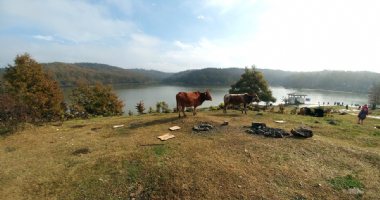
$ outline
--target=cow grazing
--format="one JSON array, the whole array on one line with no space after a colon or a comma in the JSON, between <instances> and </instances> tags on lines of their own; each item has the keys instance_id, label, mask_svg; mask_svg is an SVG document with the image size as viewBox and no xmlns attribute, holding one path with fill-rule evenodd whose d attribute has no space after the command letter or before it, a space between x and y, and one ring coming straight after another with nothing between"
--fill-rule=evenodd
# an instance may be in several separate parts
<instances>
[{"instance_id":1,"label":"cow grazing","mask_svg":"<svg viewBox=\"0 0 380 200\"><path fill-rule=\"evenodd\" d=\"M244 111L246 115L247 113L246 108L247 104L249 104L252 102L261 102L256 94L251 94L245 93L243 94L226 94L224 97L224 113L226 113L227 106L230 104L237 105L243 104L244 106ZM243 114L243 109L242 112Z\"/></svg>"},{"instance_id":2,"label":"cow grazing","mask_svg":"<svg viewBox=\"0 0 380 200\"><path fill-rule=\"evenodd\" d=\"M180 119L180 112L182 111L184 116L186 116L185 111L185 107L193 107L193 115L196 115L196 107L201 105L205 100L207 100L211 101L213 99L212 98L208 90L205 91L207 92L198 92L200 91L194 92L180 92L176 95L177 109L179 116Z\"/></svg>"}]
</instances>

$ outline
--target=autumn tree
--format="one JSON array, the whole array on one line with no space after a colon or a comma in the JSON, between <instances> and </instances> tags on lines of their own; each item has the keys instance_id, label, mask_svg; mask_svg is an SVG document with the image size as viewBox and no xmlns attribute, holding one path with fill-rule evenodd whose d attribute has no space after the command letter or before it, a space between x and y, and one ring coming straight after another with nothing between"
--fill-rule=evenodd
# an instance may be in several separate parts
<instances>
[{"instance_id":1,"label":"autumn tree","mask_svg":"<svg viewBox=\"0 0 380 200\"><path fill-rule=\"evenodd\" d=\"M4 75L4 89L8 95L6 98L12 99L13 105L9 105L16 110L22 108L23 112L23 116L21 120L33 123L61 119L65 111L64 100L63 94L58 84L48 73L44 71L41 64L32 59L30 55L25 53L25 54L16 56L14 66L9 65L6 69ZM7 109L11 109L8 105Z\"/></svg>"},{"instance_id":2,"label":"autumn tree","mask_svg":"<svg viewBox=\"0 0 380 200\"><path fill-rule=\"evenodd\" d=\"M229 91L230 94L246 93L253 94L251 93L256 93L260 99L260 100L268 103L269 102L275 102L276 100L272 95L272 93L267 82L264 77L262 73L256 70L255 65L250 68L246 67L245 69L245 73L241 75L241 78L236 83L232 85L230 90Z\"/></svg>"},{"instance_id":3,"label":"autumn tree","mask_svg":"<svg viewBox=\"0 0 380 200\"><path fill-rule=\"evenodd\" d=\"M86 84L80 83L77 88L73 89L70 98L71 105L70 106L70 112L73 117L83 117L85 118L91 116L110 116L121 115L123 112L123 103L118 97L113 90L111 86L106 86L100 83L98 83L93 86Z\"/></svg>"}]
</instances>

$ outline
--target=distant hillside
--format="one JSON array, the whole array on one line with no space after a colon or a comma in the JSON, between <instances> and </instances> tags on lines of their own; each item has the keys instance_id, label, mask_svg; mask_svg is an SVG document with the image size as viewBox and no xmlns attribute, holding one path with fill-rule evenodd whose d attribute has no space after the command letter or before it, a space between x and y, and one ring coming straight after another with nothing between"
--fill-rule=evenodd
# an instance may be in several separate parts
<instances>
[{"instance_id":1,"label":"distant hillside","mask_svg":"<svg viewBox=\"0 0 380 200\"><path fill-rule=\"evenodd\" d=\"M85 81L91 83L101 82L105 84L143 84L155 82L159 81L156 76L149 74L150 73L145 74L140 70L130 70L103 64L87 63L76 63L72 64L58 62L43 64L43 65L47 70L51 72L54 78L59 81L60 85L64 87L73 86L76 82L81 81Z\"/></svg>"},{"instance_id":2,"label":"distant hillside","mask_svg":"<svg viewBox=\"0 0 380 200\"><path fill-rule=\"evenodd\" d=\"M138 69L127 69L130 71L136 73L142 74L156 81L160 81L169 77L173 75L174 73L161 72L161 71L154 70Z\"/></svg>"},{"instance_id":3,"label":"distant hillside","mask_svg":"<svg viewBox=\"0 0 380 200\"><path fill-rule=\"evenodd\" d=\"M166 84L171 84L192 85L230 85L237 81L240 77L243 72L244 74L244 69L240 68L224 68L226 69L218 68L204 68L206 69L194 70L189 70L177 73L168 78L164 79L162 82Z\"/></svg>"},{"instance_id":4,"label":"distant hillside","mask_svg":"<svg viewBox=\"0 0 380 200\"><path fill-rule=\"evenodd\" d=\"M296 88L319 89L366 93L373 83L380 81L380 74L372 72L327 71L313 72L292 72L279 70L261 69L257 69L263 73L265 78L271 86L282 86L288 88ZM244 73L244 69L240 68L205 68L207 69L191 70L177 73L170 77L163 80L163 83L170 84L197 85L230 85L237 81L242 73Z\"/></svg>"},{"instance_id":5,"label":"distant hillside","mask_svg":"<svg viewBox=\"0 0 380 200\"><path fill-rule=\"evenodd\" d=\"M236 82L244 72L244 68L207 68L196 70L189 70L176 73L167 73L153 70L135 69L125 69L113 66L103 64L87 63L75 63L71 64L58 62L48 63L43 65L63 87L72 86L79 81L86 81L90 83L102 82L102 83L115 85L122 84L147 84L156 83L176 85L183 85L194 86L198 85L223 86L228 86ZM292 72L280 70L262 69L257 69L263 73L265 78L271 86L280 86L288 88L320 89L341 91L366 93L373 83L380 81L380 74L372 72L329 71L311 72ZM0 67L0 81L5 70Z\"/></svg>"},{"instance_id":6,"label":"distant hillside","mask_svg":"<svg viewBox=\"0 0 380 200\"><path fill-rule=\"evenodd\" d=\"M369 88L375 83L380 81L380 74L378 73L360 71L362 72L342 71L326 71L314 72L300 72L289 74L286 78L281 85L285 87L294 88L324 89L329 90L356 92L367 93Z\"/></svg>"}]
</instances>

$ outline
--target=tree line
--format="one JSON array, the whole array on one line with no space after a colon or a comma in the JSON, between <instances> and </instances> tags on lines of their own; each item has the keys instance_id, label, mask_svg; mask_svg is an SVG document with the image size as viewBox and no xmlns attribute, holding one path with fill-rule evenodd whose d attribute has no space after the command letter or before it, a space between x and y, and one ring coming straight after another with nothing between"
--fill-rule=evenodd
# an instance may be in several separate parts
<instances>
[{"instance_id":1,"label":"tree line","mask_svg":"<svg viewBox=\"0 0 380 200\"><path fill-rule=\"evenodd\" d=\"M133 69L125 69L104 64L90 63L75 63L71 64L55 62L51 63L42 64L44 68L49 71L55 80L63 87L71 87L75 86L77 82L86 82L93 84L100 82L104 84L118 85L149 84L166 84L196 86L229 86L235 83L246 70L242 68L207 68L196 70L189 70L176 73L167 73L153 70ZM270 86L280 86L288 88L320 89L351 92L367 93L372 85L376 84L380 79L380 74L372 72L329 71L328 70L316 72L292 72L280 70L263 69L255 68L264 75ZM0 70L0 75L6 70Z\"/></svg>"}]
</instances>

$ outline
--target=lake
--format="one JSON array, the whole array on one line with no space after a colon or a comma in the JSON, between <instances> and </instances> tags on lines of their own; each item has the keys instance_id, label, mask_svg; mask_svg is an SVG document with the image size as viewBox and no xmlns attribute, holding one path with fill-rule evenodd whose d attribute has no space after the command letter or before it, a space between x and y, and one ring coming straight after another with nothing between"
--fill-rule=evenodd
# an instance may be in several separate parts
<instances>
[{"instance_id":1,"label":"lake","mask_svg":"<svg viewBox=\"0 0 380 200\"><path fill-rule=\"evenodd\" d=\"M150 106L155 110L156 103L160 101L166 101L171 109L176 107L175 95L180 91L204 91L206 87L193 87L179 86L157 85L153 85L145 86L121 87L116 87L114 88L119 97L125 104L124 110L126 114L130 110L136 113L136 109L135 107L138 102L142 100L144 104L147 112ZM295 92L309 95L306 97L311 99L307 104L318 104L318 101L322 106L324 101L326 105L328 101L330 105L334 105L334 102L342 102L346 105L358 104L362 105L368 102L367 94L343 92L308 89L289 89L281 87L270 87L273 95L277 100L276 104L282 103L282 99L289 93ZM223 102L224 95L227 94L230 87L226 86L222 87L207 87L210 90L213 101L205 101L201 107L216 106Z\"/></svg>"}]
</instances>

